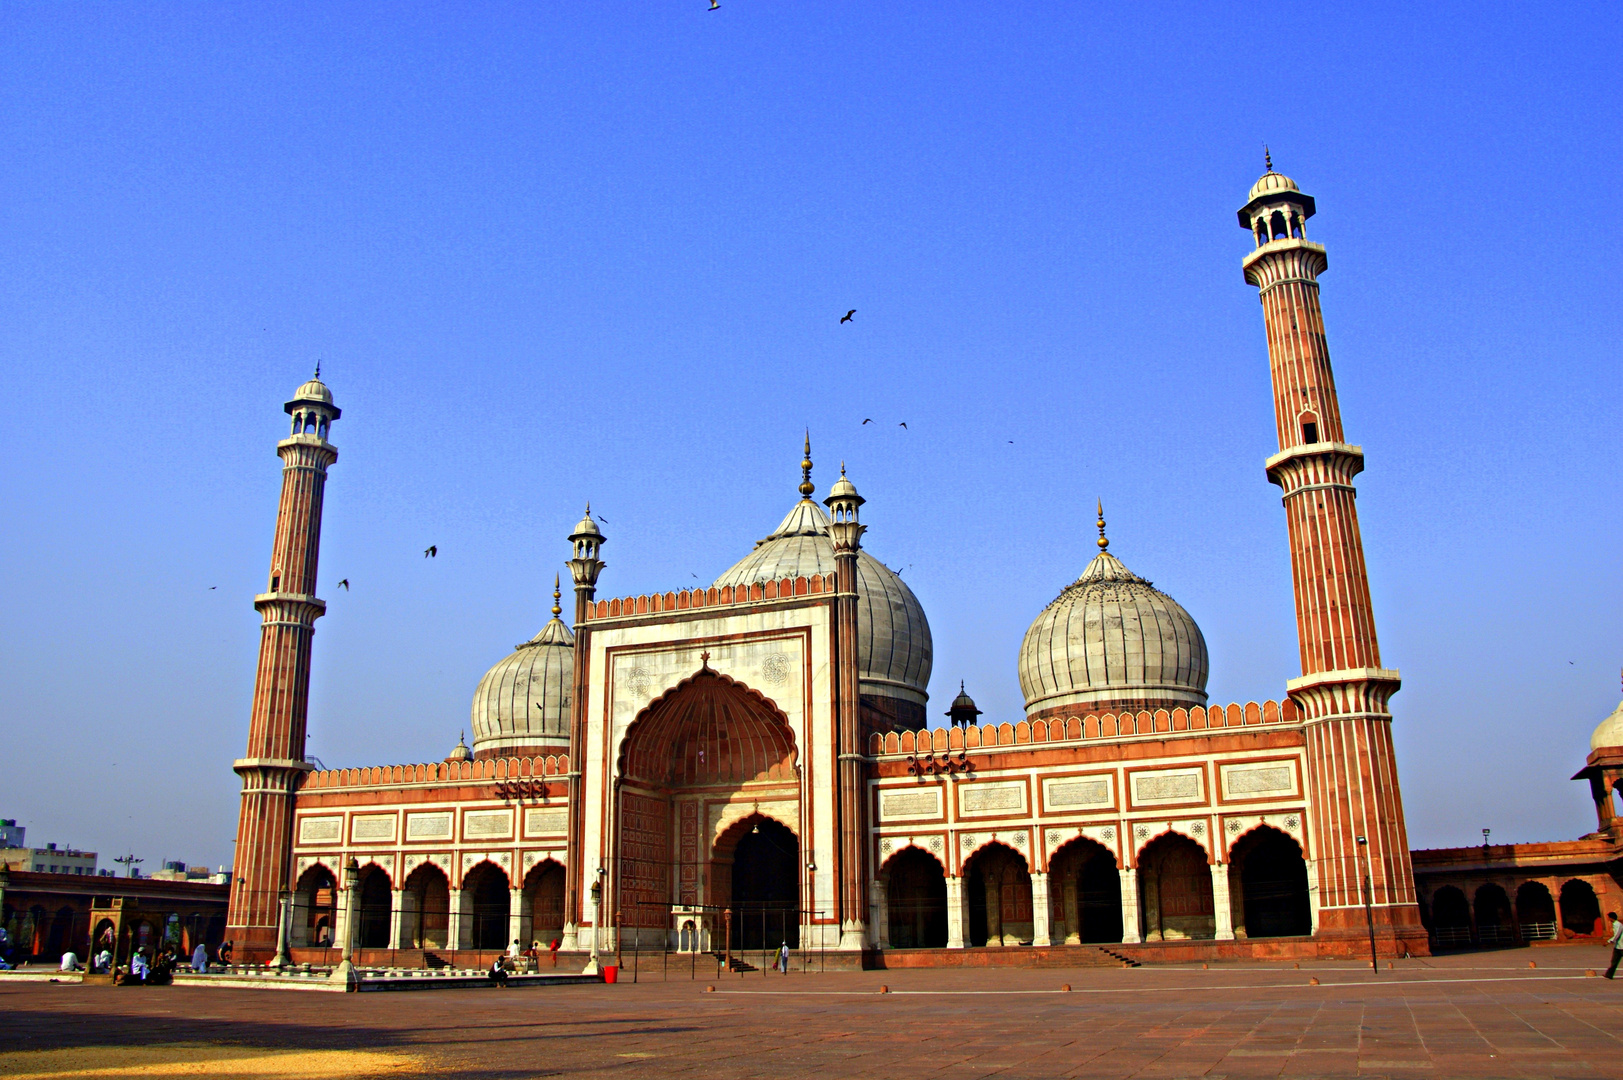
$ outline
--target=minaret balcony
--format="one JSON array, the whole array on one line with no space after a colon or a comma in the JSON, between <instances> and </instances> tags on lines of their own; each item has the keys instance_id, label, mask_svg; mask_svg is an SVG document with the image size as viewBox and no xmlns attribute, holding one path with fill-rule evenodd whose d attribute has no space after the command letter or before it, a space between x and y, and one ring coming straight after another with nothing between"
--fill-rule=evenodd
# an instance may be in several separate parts
<instances>
[{"instance_id":1,"label":"minaret balcony","mask_svg":"<svg viewBox=\"0 0 1623 1080\"><path fill-rule=\"evenodd\" d=\"M1335 442L1319 442L1290 447L1266 459L1265 470L1268 480L1283 489L1283 497L1322 487L1352 487L1352 479L1364 469L1364 456L1361 446Z\"/></svg>"},{"instance_id":2,"label":"minaret balcony","mask_svg":"<svg viewBox=\"0 0 1623 1080\"><path fill-rule=\"evenodd\" d=\"M1291 280L1316 281L1328 266L1327 252L1324 246L1301 238L1282 238L1272 240L1249 253L1242 262L1242 270L1247 283L1265 290L1270 287Z\"/></svg>"}]
</instances>

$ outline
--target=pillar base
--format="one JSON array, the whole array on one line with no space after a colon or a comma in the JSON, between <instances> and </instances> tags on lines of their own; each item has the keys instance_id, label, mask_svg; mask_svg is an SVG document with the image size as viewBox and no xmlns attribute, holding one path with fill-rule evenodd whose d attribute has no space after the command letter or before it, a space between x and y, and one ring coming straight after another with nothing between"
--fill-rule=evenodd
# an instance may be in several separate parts
<instances>
[{"instance_id":1,"label":"pillar base","mask_svg":"<svg viewBox=\"0 0 1623 1080\"><path fill-rule=\"evenodd\" d=\"M352 992L359 989L360 977L351 961L346 959L341 961L334 969L330 977L332 982L345 984L346 991Z\"/></svg>"},{"instance_id":2,"label":"pillar base","mask_svg":"<svg viewBox=\"0 0 1623 1080\"><path fill-rule=\"evenodd\" d=\"M842 924L840 942L838 948L843 951L851 951L862 952L866 946L866 926L861 920L849 920Z\"/></svg>"}]
</instances>

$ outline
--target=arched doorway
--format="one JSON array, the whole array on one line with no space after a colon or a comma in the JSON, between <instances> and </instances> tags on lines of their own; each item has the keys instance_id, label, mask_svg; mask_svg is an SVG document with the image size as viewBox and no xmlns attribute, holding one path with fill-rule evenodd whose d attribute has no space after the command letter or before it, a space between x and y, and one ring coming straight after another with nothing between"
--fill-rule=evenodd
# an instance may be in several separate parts
<instances>
[{"instance_id":1,"label":"arched doorway","mask_svg":"<svg viewBox=\"0 0 1623 1080\"><path fill-rule=\"evenodd\" d=\"M1208 939L1215 938L1215 911L1209 865L1205 849L1191 839L1175 833L1166 833L1153 840L1140 851L1138 873L1145 941Z\"/></svg>"},{"instance_id":2,"label":"arched doorway","mask_svg":"<svg viewBox=\"0 0 1623 1080\"><path fill-rule=\"evenodd\" d=\"M356 944L359 948L380 949L389 948L390 920L392 912L392 892L389 876L379 867L372 863L361 872Z\"/></svg>"},{"instance_id":3,"label":"arched doorway","mask_svg":"<svg viewBox=\"0 0 1623 1080\"><path fill-rule=\"evenodd\" d=\"M1588 883L1578 879L1571 879L1562 885L1560 893L1560 909L1562 926L1571 935L1592 936L1596 931L1600 918L1599 904L1593 888Z\"/></svg>"},{"instance_id":4,"label":"arched doorway","mask_svg":"<svg viewBox=\"0 0 1623 1080\"><path fill-rule=\"evenodd\" d=\"M754 814L730 828L717 843L713 862L719 878L731 879L728 907L731 911L732 943L736 950L774 949L786 942L792 949L799 947L798 922L799 841L782 823ZM731 867L724 875L722 868Z\"/></svg>"},{"instance_id":5,"label":"arched doorway","mask_svg":"<svg viewBox=\"0 0 1623 1080\"><path fill-rule=\"evenodd\" d=\"M797 830L773 819L799 822L799 786L795 741L784 714L765 697L706 666L648 705L629 727L618 758L620 780L613 833L617 852L613 885L620 898L605 910L619 909L622 926L645 944L664 946L672 929L672 906L724 908L740 903L754 904L751 915L735 914L735 940L753 919L755 937L760 937L762 912L769 910L767 936L774 947L783 939L797 946L802 875ZM754 815L741 833L736 822L721 836L712 836L717 811L728 821L727 804L774 804L772 816ZM749 875L737 884L746 893L735 894L735 871ZM767 837L744 843L744 836Z\"/></svg>"},{"instance_id":6,"label":"arched doorway","mask_svg":"<svg viewBox=\"0 0 1623 1080\"><path fill-rule=\"evenodd\" d=\"M1067 843L1051 858L1049 870L1049 892L1053 916L1051 925L1053 941L1069 944L1121 942L1123 934L1120 877L1115 854L1097 842L1084 838L1077 838Z\"/></svg>"},{"instance_id":7,"label":"arched doorway","mask_svg":"<svg viewBox=\"0 0 1623 1080\"><path fill-rule=\"evenodd\" d=\"M290 937L294 946L332 947L336 916L336 892L334 875L327 867L318 864L308 868L299 878L295 890L293 924Z\"/></svg>"},{"instance_id":8,"label":"arched doorway","mask_svg":"<svg viewBox=\"0 0 1623 1080\"><path fill-rule=\"evenodd\" d=\"M1463 891L1453 886L1446 886L1437 890L1432 899L1431 909L1432 930L1436 945L1440 947L1452 947L1467 946L1471 944L1470 914L1469 906Z\"/></svg>"},{"instance_id":9,"label":"arched doorway","mask_svg":"<svg viewBox=\"0 0 1623 1080\"><path fill-rule=\"evenodd\" d=\"M1496 884L1490 883L1478 887L1475 897L1475 908L1478 942L1483 945L1500 944L1515 944L1516 936L1511 907L1508 897L1503 888Z\"/></svg>"},{"instance_id":10,"label":"arched doorway","mask_svg":"<svg viewBox=\"0 0 1623 1080\"><path fill-rule=\"evenodd\" d=\"M908 846L895 853L882 867L879 876L886 890L888 916L887 931L890 948L941 948L947 945L947 894L944 870L936 859L917 847Z\"/></svg>"},{"instance_id":11,"label":"arched doorway","mask_svg":"<svg viewBox=\"0 0 1623 1080\"><path fill-rule=\"evenodd\" d=\"M1553 940L1557 939L1557 920L1554 901L1547 887L1539 881L1524 882L1518 889L1516 896L1516 915L1524 941Z\"/></svg>"},{"instance_id":12,"label":"arched doorway","mask_svg":"<svg viewBox=\"0 0 1623 1080\"><path fill-rule=\"evenodd\" d=\"M562 865L551 859L546 859L534 866L526 876L524 887L524 908L529 920L529 936L531 941L540 943L542 949L548 948L553 940L561 938L564 922L564 900L565 878Z\"/></svg>"},{"instance_id":13,"label":"arched doorway","mask_svg":"<svg viewBox=\"0 0 1623 1080\"><path fill-rule=\"evenodd\" d=\"M1234 930L1236 937L1308 936L1313 932L1306 865L1298 843L1283 832L1264 826L1247 833L1231 850L1229 872L1231 904L1234 910Z\"/></svg>"},{"instance_id":14,"label":"arched doorway","mask_svg":"<svg viewBox=\"0 0 1623 1080\"><path fill-rule=\"evenodd\" d=\"M425 863L412 871L402 889L403 922L401 947L423 950L445 948L448 943L449 919L449 884L445 873L437 866Z\"/></svg>"},{"instance_id":15,"label":"arched doorway","mask_svg":"<svg viewBox=\"0 0 1623 1080\"><path fill-rule=\"evenodd\" d=\"M964 866L965 887L968 894L970 921L969 944L977 946L1013 946L1032 943L1034 932L1031 880L1025 859L1013 849L1000 843L992 843L978 850Z\"/></svg>"},{"instance_id":16,"label":"arched doorway","mask_svg":"<svg viewBox=\"0 0 1623 1080\"><path fill-rule=\"evenodd\" d=\"M463 880L463 919L464 933L460 948L483 950L505 950L509 944L510 910L510 895L507 874L499 867L485 860L465 874Z\"/></svg>"}]
</instances>

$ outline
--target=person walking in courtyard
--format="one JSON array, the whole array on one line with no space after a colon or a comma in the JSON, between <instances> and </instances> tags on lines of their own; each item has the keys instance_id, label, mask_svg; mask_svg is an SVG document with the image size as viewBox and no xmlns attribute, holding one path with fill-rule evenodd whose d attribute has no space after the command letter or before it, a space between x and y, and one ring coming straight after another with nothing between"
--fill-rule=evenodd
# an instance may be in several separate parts
<instances>
[{"instance_id":1,"label":"person walking in courtyard","mask_svg":"<svg viewBox=\"0 0 1623 1080\"><path fill-rule=\"evenodd\" d=\"M1623 925L1616 912L1607 912L1610 929L1608 941L1612 949L1611 961L1604 977L1613 980L1620 961L1623 957Z\"/></svg>"},{"instance_id":2,"label":"person walking in courtyard","mask_svg":"<svg viewBox=\"0 0 1623 1080\"><path fill-rule=\"evenodd\" d=\"M781 973L787 974L789 965L790 951L786 941L781 944L778 956L776 966Z\"/></svg>"}]
</instances>

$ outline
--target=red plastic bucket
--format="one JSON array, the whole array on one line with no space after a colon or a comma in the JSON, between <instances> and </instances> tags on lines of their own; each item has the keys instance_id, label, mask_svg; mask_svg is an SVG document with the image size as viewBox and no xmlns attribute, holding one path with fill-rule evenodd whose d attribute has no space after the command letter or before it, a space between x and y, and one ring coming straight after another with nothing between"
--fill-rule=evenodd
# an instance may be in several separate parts
<instances>
[{"instance_id":1,"label":"red plastic bucket","mask_svg":"<svg viewBox=\"0 0 1623 1080\"><path fill-rule=\"evenodd\" d=\"M618 967L613 965L607 965L602 967L603 980L607 984L616 984L618 976Z\"/></svg>"}]
</instances>

